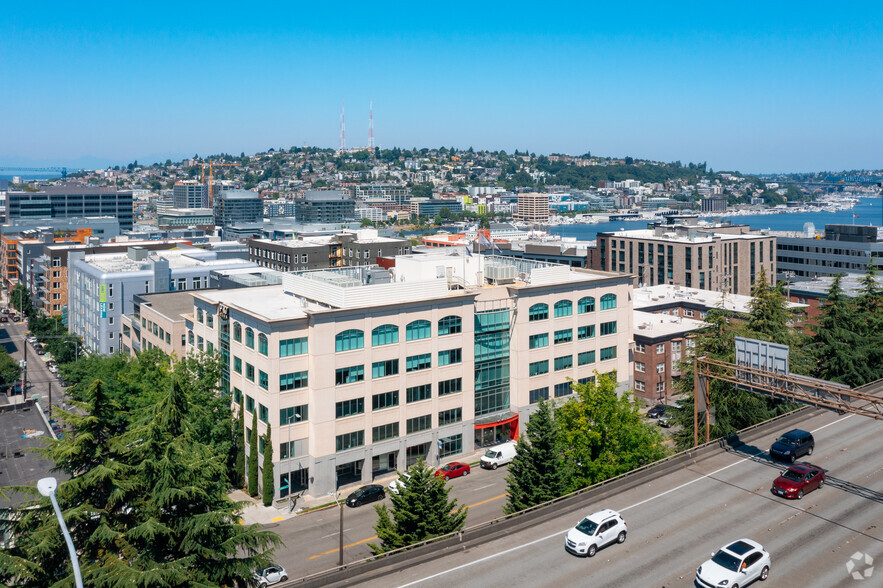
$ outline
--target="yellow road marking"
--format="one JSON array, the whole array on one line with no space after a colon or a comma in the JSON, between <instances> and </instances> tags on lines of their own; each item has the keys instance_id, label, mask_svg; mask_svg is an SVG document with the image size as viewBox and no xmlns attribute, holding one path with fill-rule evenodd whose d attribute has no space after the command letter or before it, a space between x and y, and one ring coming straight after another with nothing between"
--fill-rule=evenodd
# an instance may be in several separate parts
<instances>
[{"instance_id":1,"label":"yellow road marking","mask_svg":"<svg viewBox=\"0 0 883 588\"><path fill-rule=\"evenodd\" d=\"M466 506L467 509L491 502L508 496L508 492L494 497ZM376 535L369 538L358 541L344 546L344 550L379 538ZM319 557L339 552L339 548L335 548L316 555L310 556L309 560L315 559Z\"/></svg>"},{"instance_id":2,"label":"yellow road marking","mask_svg":"<svg viewBox=\"0 0 883 588\"><path fill-rule=\"evenodd\" d=\"M277 522L285 520L285 518L283 517L279 517L271 519L271 522Z\"/></svg>"}]
</instances>

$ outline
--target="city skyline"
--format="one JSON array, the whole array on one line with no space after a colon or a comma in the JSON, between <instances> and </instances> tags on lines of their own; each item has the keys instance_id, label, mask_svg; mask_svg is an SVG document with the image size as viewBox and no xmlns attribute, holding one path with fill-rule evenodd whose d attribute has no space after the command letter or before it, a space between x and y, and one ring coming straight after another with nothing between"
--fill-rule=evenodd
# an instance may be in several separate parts
<instances>
[{"instance_id":1,"label":"city skyline","mask_svg":"<svg viewBox=\"0 0 883 588\"><path fill-rule=\"evenodd\" d=\"M881 8L875 4L843 6L834 13L818 4L747 8L736 14L701 5L672 12L666 6L637 3L624 8L578 6L560 12L531 10L533 5L508 4L505 13L490 7L397 10L371 6L274 6L248 11L239 6L157 4L149 13L137 6L117 6L112 13L90 6L47 10L17 4L0 15L7 42L0 48L0 73L8 85L4 98L7 140L0 152L0 165L97 165L174 160L198 154L253 152L304 145L338 147L341 102L346 101L346 146L368 146L369 103L373 100L375 140L379 147L445 147L598 155L668 161L705 161L713 169L758 173L877 168L883 153L883 122L871 97L883 93L883 82L872 74L883 66Z\"/></svg>"}]
</instances>

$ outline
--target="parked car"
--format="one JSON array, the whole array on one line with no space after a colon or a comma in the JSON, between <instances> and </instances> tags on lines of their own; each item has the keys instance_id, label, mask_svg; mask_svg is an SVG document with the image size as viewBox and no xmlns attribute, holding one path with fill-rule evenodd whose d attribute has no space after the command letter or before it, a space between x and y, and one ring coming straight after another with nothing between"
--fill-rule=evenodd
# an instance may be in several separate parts
<instances>
[{"instance_id":1,"label":"parked car","mask_svg":"<svg viewBox=\"0 0 883 588\"><path fill-rule=\"evenodd\" d=\"M8 323L9 321L8 317L5 315L0 315L0 323Z\"/></svg>"},{"instance_id":2,"label":"parked car","mask_svg":"<svg viewBox=\"0 0 883 588\"><path fill-rule=\"evenodd\" d=\"M44 351L42 347L37 347L35 351L37 355L41 356L45 355L46 352Z\"/></svg>"},{"instance_id":3,"label":"parked car","mask_svg":"<svg viewBox=\"0 0 883 588\"><path fill-rule=\"evenodd\" d=\"M654 419L659 417L665 413L667 407L663 404L658 404L648 410L647 416Z\"/></svg>"},{"instance_id":4,"label":"parked car","mask_svg":"<svg viewBox=\"0 0 883 588\"><path fill-rule=\"evenodd\" d=\"M657 423L660 427L668 428L671 426L674 415L670 412L666 411L661 414L658 418Z\"/></svg>"},{"instance_id":5,"label":"parked car","mask_svg":"<svg viewBox=\"0 0 883 588\"><path fill-rule=\"evenodd\" d=\"M13 315L12 317L12 321L14 322L18 322L20 321L20 317L17 315Z\"/></svg>"},{"instance_id":6,"label":"parked car","mask_svg":"<svg viewBox=\"0 0 883 588\"><path fill-rule=\"evenodd\" d=\"M781 436L777 441L772 444L769 453L772 458L789 461L793 463L800 457L804 455L812 455L814 448L814 439L811 433L800 429L794 429Z\"/></svg>"},{"instance_id":7,"label":"parked car","mask_svg":"<svg viewBox=\"0 0 883 588\"><path fill-rule=\"evenodd\" d=\"M506 443L489 448L482 457L480 461L481 467L485 469L496 469L501 465L507 464L517 455L515 442L510 442Z\"/></svg>"},{"instance_id":8,"label":"parked car","mask_svg":"<svg viewBox=\"0 0 883 588\"><path fill-rule=\"evenodd\" d=\"M403 472L400 477L390 483L388 487L389 491L398 494L405 486L411 477L407 472Z\"/></svg>"},{"instance_id":9,"label":"parked car","mask_svg":"<svg viewBox=\"0 0 883 588\"><path fill-rule=\"evenodd\" d=\"M264 587L286 581L288 578L286 570L282 566L274 565L254 573L254 577L259 587Z\"/></svg>"},{"instance_id":10,"label":"parked car","mask_svg":"<svg viewBox=\"0 0 883 588\"><path fill-rule=\"evenodd\" d=\"M817 466L807 463L799 463L791 466L778 477L774 481L771 490L773 494L787 498L791 498L802 499L805 494L819 488L824 484L825 478L825 473L823 469Z\"/></svg>"},{"instance_id":11,"label":"parked car","mask_svg":"<svg viewBox=\"0 0 883 588\"><path fill-rule=\"evenodd\" d=\"M627 532L627 524L619 513L610 509L606 509L594 513L586 517L577 523L575 527L568 531L565 540L565 549L569 552L576 555L591 557L601 548L614 542L622 543L626 540Z\"/></svg>"},{"instance_id":12,"label":"parked car","mask_svg":"<svg viewBox=\"0 0 883 588\"><path fill-rule=\"evenodd\" d=\"M382 486L375 484L363 486L353 492L347 497L346 502L347 506L353 507L357 507L363 504L384 499L385 495L384 489Z\"/></svg>"},{"instance_id":13,"label":"parked car","mask_svg":"<svg viewBox=\"0 0 883 588\"><path fill-rule=\"evenodd\" d=\"M743 587L757 579L764 581L768 577L771 563L770 556L758 542L743 538L723 547L697 569L696 582L699 586L715 588L722 586L729 588L736 588Z\"/></svg>"},{"instance_id":14,"label":"parked car","mask_svg":"<svg viewBox=\"0 0 883 588\"><path fill-rule=\"evenodd\" d=\"M470 466L467 464L459 462L452 462L445 465L436 471L434 475L437 476L443 476L445 480L450 480L450 479L462 476L466 476L470 474L471 470Z\"/></svg>"}]
</instances>

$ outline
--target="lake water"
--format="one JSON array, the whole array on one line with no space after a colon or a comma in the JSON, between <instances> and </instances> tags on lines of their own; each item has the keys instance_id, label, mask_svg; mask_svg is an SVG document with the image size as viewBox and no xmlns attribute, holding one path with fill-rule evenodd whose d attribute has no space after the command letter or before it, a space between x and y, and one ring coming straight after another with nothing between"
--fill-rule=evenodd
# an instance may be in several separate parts
<instances>
[{"instance_id":1,"label":"lake water","mask_svg":"<svg viewBox=\"0 0 883 588\"><path fill-rule=\"evenodd\" d=\"M722 220L730 220L735 224L748 224L753 229L768 229L776 231L802 231L805 222L812 222L818 230L823 230L825 224L847 224L883 226L883 198L862 198L853 209L834 212L796 212L766 215L724 216ZM549 232L556 235L571 237L587 241L594 240L599 232L647 228L648 221L619 221L593 224L561 225L549 228ZM855 213L859 218L852 218Z\"/></svg>"}]
</instances>

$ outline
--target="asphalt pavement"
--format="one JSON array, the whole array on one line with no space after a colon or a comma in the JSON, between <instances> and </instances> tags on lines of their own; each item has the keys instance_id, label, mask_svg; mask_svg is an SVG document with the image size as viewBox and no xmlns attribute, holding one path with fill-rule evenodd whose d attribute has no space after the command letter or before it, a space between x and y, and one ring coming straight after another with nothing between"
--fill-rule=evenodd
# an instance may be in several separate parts
<instances>
[{"instance_id":1,"label":"asphalt pavement","mask_svg":"<svg viewBox=\"0 0 883 588\"><path fill-rule=\"evenodd\" d=\"M520 532L459 552L440 554L439 558L374 579L371 585L400 586L538 586L670 587L692 586L696 568L721 546L743 536L760 542L771 553L772 565L768 586L800 587L883 586L883 566L864 581L853 580L851 572L869 572L866 556L883 562L883 460L879 451L883 423L858 416L824 413L810 417L800 426L813 432L817 443L813 456L802 459L827 469L827 485L799 500L786 500L770 494L771 483L786 466L769 460L766 451L777 435L767 435L751 445L734 450L716 452L681 469L577 511L562 512L560 516ZM629 534L625 543L600 550L594 558L578 558L564 551L564 535L582 516L603 508L617 509L627 521ZM289 569L292 578L302 576L299 569ZM314 550L311 540L303 543Z\"/></svg>"},{"instance_id":2,"label":"asphalt pavement","mask_svg":"<svg viewBox=\"0 0 883 588\"><path fill-rule=\"evenodd\" d=\"M45 402L50 396L53 407L61 407L65 401L64 391L55 374L49 371L47 364L48 357L38 355L33 347L24 340L28 329L27 322L10 323L0 323L0 342L17 362L25 358L25 348L26 346L27 376L28 383L27 398L38 393L44 400L43 406L48 408Z\"/></svg>"}]
</instances>

